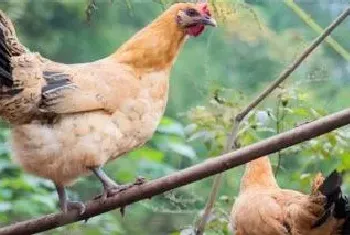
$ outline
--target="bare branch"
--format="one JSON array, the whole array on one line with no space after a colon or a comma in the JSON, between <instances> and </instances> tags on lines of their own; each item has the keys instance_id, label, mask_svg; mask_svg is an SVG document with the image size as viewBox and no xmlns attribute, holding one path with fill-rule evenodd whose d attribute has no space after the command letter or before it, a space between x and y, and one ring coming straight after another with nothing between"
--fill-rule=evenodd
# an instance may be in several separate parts
<instances>
[{"instance_id":1,"label":"bare branch","mask_svg":"<svg viewBox=\"0 0 350 235\"><path fill-rule=\"evenodd\" d=\"M284 0L283 2L296 14L313 30L317 33L322 33L323 31L322 27L315 22L312 17L303 10L297 3L292 0ZM347 61L350 61L350 53L335 40L331 37L328 37L328 38L324 40L328 43L331 48Z\"/></svg>"},{"instance_id":2,"label":"bare branch","mask_svg":"<svg viewBox=\"0 0 350 235\"><path fill-rule=\"evenodd\" d=\"M276 89L289 77L292 72L296 70L305 59L330 35L332 31L342 23L350 13L350 6L345 11L334 20L331 25L327 27L321 35L313 41L309 47L305 49L301 55L281 73L277 79L272 83L254 100L250 103L239 113L235 117L232 131L228 138L227 144L225 148L225 152L229 152L238 148L237 143L237 136L239 129L239 125L248 114L270 94ZM219 186L221 183L222 175L217 175L214 180L213 186L204 210L203 216L200 220L196 229L196 235L202 235L205 229L205 225L208 219L214 205L214 202L218 194Z\"/></svg>"},{"instance_id":3,"label":"bare branch","mask_svg":"<svg viewBox=\"0 0 350 235\"><path fill-rule=\"evenodd\" d=\"M342 23L350 13L350 6L344 12L335 19L331 25L327 27L321 35L313 41L311 45L289 66L281 73L277 80L276 80L263 92L241 112L237 115L236 119L241 122L245 116L253 109L273 91L285 80L289 77L292 72L297 69L300 65L313 51L315 49L320 45L322 41L330 35L332 31Z\"/></svg>"}]
</instances>

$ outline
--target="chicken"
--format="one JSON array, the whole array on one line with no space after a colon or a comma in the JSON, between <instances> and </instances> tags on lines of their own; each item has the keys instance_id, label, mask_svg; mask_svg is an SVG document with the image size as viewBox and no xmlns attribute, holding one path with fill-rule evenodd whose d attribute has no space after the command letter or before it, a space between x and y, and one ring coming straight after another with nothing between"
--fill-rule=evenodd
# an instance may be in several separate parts
<instances>
[{"instance_id":1,"label":"chicken","mask_svg":"<svg viewBox=\"0 0 350 235\"><path fill-rule=\"evenodd\" d=\"M235 235L333 235L350 234L350 213L347 200L342 194L341 188L342 178L340 174L335 171L325 179L319 174L314 178L310 195L306 195L300 192L286 189L281 189L278 185L272 171L271 165L268 157L261 157L260 159L254 160L247 164L244 176L242 177L239 195L234 204L231 215L231 223Z\"/></svg>"},{"instance_id":2,"label":"chicken","mask_svg":"<svg viewBox=\"0 0 350 235\"><path fill-rule=\"evenodd\" d=\"M206 26L216 26L206 3L178 3L173 5L150 24L141 30L110 56L90 63L68 64L54 62L28 50L17 39L14 28L10 20L4 13L0 11L0 116L10 123L12 131L12 145L13 159L27 172L53 181L57 190L61 209L65 211L78 208L82 214L85 208L81 202L74 202L67 199L65 187L73 184L78 177L94 173L104 186L103 199L128 187L117 184L105 174L102 168L108 162L144 144L153 134L163 114L168 97L170 71L183 44L188 36L195 37L201 35Z\"/></svg>"}]
</instances>

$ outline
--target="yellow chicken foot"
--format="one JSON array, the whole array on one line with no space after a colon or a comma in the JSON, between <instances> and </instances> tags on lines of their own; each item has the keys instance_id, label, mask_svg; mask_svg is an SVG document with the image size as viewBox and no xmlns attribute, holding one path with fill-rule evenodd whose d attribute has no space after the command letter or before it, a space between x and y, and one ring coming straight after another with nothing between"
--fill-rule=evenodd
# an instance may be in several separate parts
<instances>
[{"instance_id":1,"label":"yellow chicken foot","mask_svg":"<svg viewBox=\"0 0 350 235\"><path fill-rule=\"evenodd\" d=\"M57 192L59 200L60 207L63 212L66 213L70 210L78 210L80 216L81 215L85 212L85 210L86 208L83 202L77 201L72 201L68 200L67 194L65 189L64 186L55 185L56 187Z\"/></svg>"}]
</instances>

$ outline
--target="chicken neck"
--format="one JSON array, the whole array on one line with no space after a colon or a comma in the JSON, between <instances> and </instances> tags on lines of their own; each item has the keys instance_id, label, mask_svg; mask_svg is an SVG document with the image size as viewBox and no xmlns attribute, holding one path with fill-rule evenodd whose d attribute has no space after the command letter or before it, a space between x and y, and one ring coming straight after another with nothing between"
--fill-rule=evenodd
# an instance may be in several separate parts
<instances>
[{"instance_id":1,"label":"chicken neck","mask_svg":"<svg viewBox=\"0 0 350 235\"><path fill-rule=\"evenodd\" d=\"M263 188L278 188L278 185L274 176L269 158L266 156L264 156L250 162L246 165L246 167L244 175L241 180L241 187L240 192L244 192L246 190L250 188L262 187Z\"/></svg>"},{"instance_id":2,"label":"chicken neck","mask_svg":"<svg viewBox=\"0 0 350 235\"><path fill-rule=\"evenodd\" d=\"M149 25L141 30L117 50L112 56L120 63L126 64L142 73L143 72L150 72L163 71L167 69L170 70L185 40L185 32L176 23L175 17L178 10L173 7L166 11Z\"/></svg>"}]
</instances>

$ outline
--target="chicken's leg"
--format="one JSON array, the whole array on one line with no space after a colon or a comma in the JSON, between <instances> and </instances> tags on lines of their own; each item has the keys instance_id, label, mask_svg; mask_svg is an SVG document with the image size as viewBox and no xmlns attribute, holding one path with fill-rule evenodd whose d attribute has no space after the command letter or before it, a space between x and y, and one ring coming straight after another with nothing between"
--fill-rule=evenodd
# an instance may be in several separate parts
<instances>
[{"instance_id":1,"label":"chicken's leg","mask_svg":"<svg viewBox=\"0 0 350 235\"><path fill-rule=\"evenodd\" d=\"M56 184L56 188L59 200L60 207L63 212L65 213L69 210L77 209L78 210L80 215L82 215L85 211L85 206L82 202L78 201L69 201L67 195L66 191L64 187Z\"/></svg>"},{"instance_id":2,"label":"chicken's leg","mask_svg":"<svg viewBox=\"0 0 350 235\"><path fill-rule=\"evenodd\" d=\"M91 169L93 172L101 182L103 184L104 190L102 195L102 199L106 199L109 196L114 195L133 186L132 184L120 185L118 184L106 175L106 174L101 167L97 167Z\"/></svg>"},{"instance_id":3,"label":"chicken's leg","mask_svg":"<svg viewBox=\"0 0 350 235\"><path fill-rule=\"evenodd\" d=\"M94 167L96 168L91 168L91 169L95 175L96 175L103 185L104 189L102 196L98 196L97 198L102 198L102 200L105 200L108 196L112 196L117 194L122 191L126 190L136 185L140 185L144 183L145 183L145 179L141 177L137 178L136 182L132 184L120 185L118 184L106 175L106 174L101 167ZM123 216L125 215L125 207L121 207L120 209L122 217Z\"/></svg>"}]
</instances>

